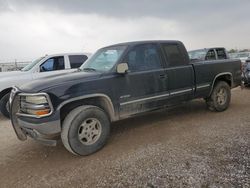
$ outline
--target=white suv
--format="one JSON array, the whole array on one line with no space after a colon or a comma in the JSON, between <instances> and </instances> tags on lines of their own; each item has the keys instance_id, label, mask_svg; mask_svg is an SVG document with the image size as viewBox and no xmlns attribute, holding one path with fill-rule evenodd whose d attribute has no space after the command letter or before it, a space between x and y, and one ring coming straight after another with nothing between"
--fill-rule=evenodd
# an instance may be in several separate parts
<instances>
[{"instance_id":1,"label":"white suv","mask_svg":"<svg viewBox=\"0 0 250 188\"><path fill-rule=\"evenodd\" d=\"M20 71L4 72L0 73L0 111L5 117L9 118L8 99L13 85L19 86L32 80L60 74L63 74L75 71L78 68L87 60L90 54L82 53L70 53L66 54L61 54L47 55L36 60L29 64Z\"/></svg>"}]
</instances>

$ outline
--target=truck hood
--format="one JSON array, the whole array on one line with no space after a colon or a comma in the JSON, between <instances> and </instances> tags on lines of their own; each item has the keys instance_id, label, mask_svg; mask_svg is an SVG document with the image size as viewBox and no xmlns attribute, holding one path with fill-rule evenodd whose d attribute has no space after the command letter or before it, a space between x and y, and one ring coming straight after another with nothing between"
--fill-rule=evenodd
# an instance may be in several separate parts
<instances>
[{"instance_id":1,"label":"truck hood","mask_svg":"<svg viewBox=\"0 0 250 188\"><path fill-rule=\"evenodd\" d=\"M86 81L100 77L101 73L95 72L82 72L84 71L78 72L77 70L77 72L62 74L55 76L51 76L40 79L34 80L30 82L19 87L22 92L33 93L35 93L50 89L54 87L56 87L68 84L70 82L81 82L82 80L86 80Z\"/></svg>"},{"instance_id":2,"label":"truck hood","mask_svg":"<svg viewBox=\"0 0 250 188\"><path fill-rule=\"evenodd\" d=\"M11 88L13 86L18 86L30 80L32 75L27 72L18 71L14 71L12 72L1 72L0 75L0 91L4 90L5 89Z\"/></svg>"},{"instance_id":3,"label":"truck hood","mask_svg":"<svg viewBox=\"0 0 250 188\"><path fill-rule=\"evenodd\" d=\"M0 75L0 79L11 77L18 76L24 74L28 73L27 72L21 71L13 71L9 72L1 72Z\"/></svg>"}]
</instances>

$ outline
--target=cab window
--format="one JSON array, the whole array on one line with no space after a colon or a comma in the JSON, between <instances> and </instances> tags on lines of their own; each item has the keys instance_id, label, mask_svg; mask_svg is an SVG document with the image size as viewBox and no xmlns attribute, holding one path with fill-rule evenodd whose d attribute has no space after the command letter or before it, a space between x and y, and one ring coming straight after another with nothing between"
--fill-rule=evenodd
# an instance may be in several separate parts
<instances>
[{"instance_id":1,"label":"cab window","mask_svg":"<svg viewBox=\"0 0 250 188\"><path fill-rule=\"evenodd\" d=\"M147 44L145 45L138 45L132 48L128 53L125 59L128 64L129 68L129 70L133 72L140 71L145 71L149 70L160 69L161 67L161 65L160 56L158 52L157 47L155 44Z\"/></svg>"},{"instance_id":2,"label":"cab window","mask_svg":"<svg viewBox=\"0 0 250 188\"><path fill-rule=\"evenodd\" d=\"M227 59L227 56L224 49L216 49L217 55L219 60L220 59Z\"/></svg>"},{"instance_id":3,"label":"cab window","mask_svg":"<svg viewBox=\"0 0 250 188\"><path fill-rule=\"evenodd\" d=\"M63 56L60 56L56 57L50 58L43 63L40 67L40 72L46 72L50 71L63 70L65 69L64 57Z\"/></svg>"},{"instance_id":4,"label":"cab window","mask_svg":"<svg viewBox=\"0 0 250 188\"><path fill-rule=\"evenodd\" d=\"M69 59L71 67L72 68L78 68L89 58L85 55L69 55Z\"/></svg>"},{"instance_id":5,"label":"cab window","mask_svg":"<svg viewBox=\"0 0 250 188\"><path fill-rule=\"evenodd\" d=\"M216 55L214 50L212 49L208 51L206 56L205 60L216 60Z\"/></svg>"},{"instance_id":6,"label":"cab window","mask_svg":"<svg viewBox=\"0 0 250 188\"><path fill-rule=\"evenodd\" d=\"M186 65L186 61L185 61L182 53L177 44L162 44L163 50L167 59L168 66L173 67L177 66Z\"/></svg>"}]
</instances>

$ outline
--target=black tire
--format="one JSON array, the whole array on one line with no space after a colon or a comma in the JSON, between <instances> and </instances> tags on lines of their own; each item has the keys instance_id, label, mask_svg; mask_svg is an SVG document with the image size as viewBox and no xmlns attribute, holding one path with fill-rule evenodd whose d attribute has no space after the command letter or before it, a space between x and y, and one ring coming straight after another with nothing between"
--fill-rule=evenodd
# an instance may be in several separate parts
<instances>
[{"instance_id":1,"label":"black tire","mask_svg":"<svg viewBox=\"0 0 250 188\"><path fill-rule=\"evenodd\" d=\"M224 111L229 107L231 99L231 91L230 87L228 83L224 81L217 81L213 89L212 93L210 97L206 99L206 103L207 105L209 110L214 111L220 112Z\"/></svg>"},{"instance_id":2,"label":"black tire","mask_svg":"<svg viewBox=\"0 0 250 188\"><path fill-rule=\"evenodd\" d=\"M105 112L101 109L95 106L81 106L72 110L66 117L63 123L62 128L61 137L63 144L68 151L76 155L86 156L96 152L104 146L108 139L110 132L110 121L108 117ZM86 137L92 139L93 143L89 142L84 138L79 138L86 133ZM89 127L91 123L87 124L88 121L96 122L93 129ZM91 136L93 130L98 132L98 135ZM96 127L99 127L99 133L98 131ZM80 133L81 130L81 135Z\"/></svg>"},{"instance_id":3,"label":"black tire","mask_svg":"<svg viewBox=\"0 0 250 188\"><path fill-rule=\"evenodd\" d=\"M3 115L7 118L9 119L10 118L9 109L8 111L7 106L9 102L10 93L9 93L5 95L4 95L0 101L0 110Z\"/></svg>"}]
</instances>

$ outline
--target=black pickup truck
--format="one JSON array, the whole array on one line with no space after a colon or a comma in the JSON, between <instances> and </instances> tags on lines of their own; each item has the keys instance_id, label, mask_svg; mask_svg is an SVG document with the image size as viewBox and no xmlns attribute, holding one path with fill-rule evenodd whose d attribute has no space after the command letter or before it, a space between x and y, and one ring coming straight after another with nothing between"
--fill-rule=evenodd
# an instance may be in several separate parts
<instances>
[{"instance_id":1,"label":"black pickup truck","mask_svg":"<svg viewBox=\"0 0 250 188\"><path fill-rule=\"evenodd\" d=\"M198 98L204 98L210 110L220 112L226 110L229 105L231 97L231 88L241 85L241 63L237 60L217 60L196 62L195 64L190 63L187 51L182 43L178 41L142 41L140 42L129 42L105 47L99 50L76 72L64 75L45 78L31 82L18 88L14 87L11 93L10 99L12 124L17 135L20 140L26 140L28 136L47 145L56 145L57 142L55 138L61 137L63 143L67 150L78 155L88 155L95 152L103 147L109 136L111 122L116 121L136 115L154 110L172 106L187 101Z\"/></svg>"}]
</instances>

